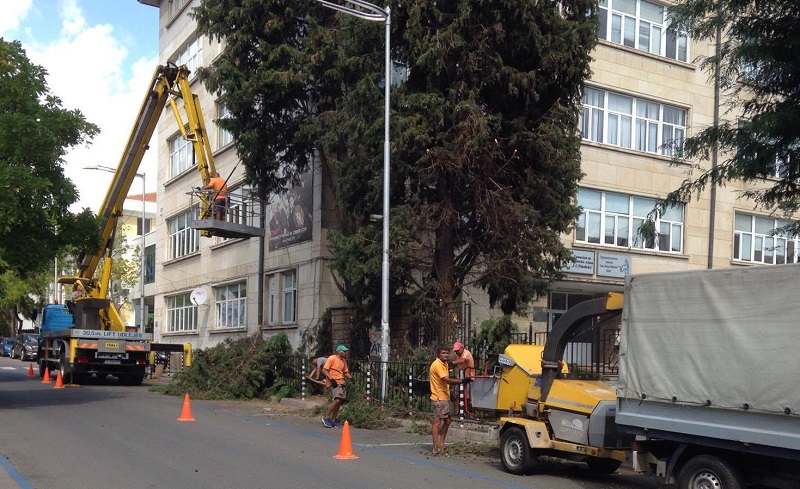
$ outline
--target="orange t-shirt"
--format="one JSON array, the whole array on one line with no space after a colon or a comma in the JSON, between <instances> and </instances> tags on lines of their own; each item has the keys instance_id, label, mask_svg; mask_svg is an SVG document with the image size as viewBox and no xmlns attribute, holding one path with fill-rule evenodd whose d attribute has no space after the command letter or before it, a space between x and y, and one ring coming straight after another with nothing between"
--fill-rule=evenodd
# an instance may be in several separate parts
<instances>
[{"instance_id":1,"label":"orange t-shirt","mask_svg":"<svg viewBox=\"0 0 800 489\"><path fill-rule=\"evenodd\" d=\"M335 354L328 357L323 368L328 371L329 376L340 384L342 384L344 379L344 375L349 373L347 362L337 354ZM329 380L326 377L326 385L330 384Z\"/></svg>"},{"instance_id":2,"label":"orange t-shirt","mask_svg":"<svg viewBox=\"0 0 800 489\"><path fill-rule=\"evenodd\" d=\"M215 191L213 195L213 199L216 200L227 198L227 193L228 189L226 184L224 180L220 177L212 177L209 182L207 186Z\"/></svg>"}]
</instances>

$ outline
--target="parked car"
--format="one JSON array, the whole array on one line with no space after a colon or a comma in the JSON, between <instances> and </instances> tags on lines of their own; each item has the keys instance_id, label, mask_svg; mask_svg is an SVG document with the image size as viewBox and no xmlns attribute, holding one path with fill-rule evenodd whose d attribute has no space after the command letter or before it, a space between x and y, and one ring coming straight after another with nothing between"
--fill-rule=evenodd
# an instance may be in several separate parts
<instances>
[{"instance_id":1,"label":"parked car","mask_svg":"<svg viewBox=\"0 0 800 489\"><path fill-rule=\"evenodd\" d=\"M22 334L20 339L12 346L11 358L18 358L23 361L36 360L38 351L38 343L39 339L38 335L28 334Z\"/></svg>"},{"instance_id":2,"label":"parked car","mask_svg":"<svg viewBox=\"0 0 800 489\"><path fill-rule=\"evenodd\" d=\"M11 337L5 337L0 345L0 356L10 357L13 347L16 343L16 339Z\"/></svg>"}]
</instances>

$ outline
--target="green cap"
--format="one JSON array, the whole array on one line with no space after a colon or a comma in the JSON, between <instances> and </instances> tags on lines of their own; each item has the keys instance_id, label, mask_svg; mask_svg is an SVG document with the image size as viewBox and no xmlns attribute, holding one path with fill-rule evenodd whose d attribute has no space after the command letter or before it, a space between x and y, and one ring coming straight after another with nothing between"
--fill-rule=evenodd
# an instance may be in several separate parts
<instances>
[{"instance_id":1,"label":"green cap","mask_svg":"<svg viewBox=\"0 0 800 489\"><path fill-rule=\"evenodd\" d=\"M338 345L336 349L337 352L342 351L349 351L347 347L344 345Z\"/></svg>"}]
</instances>

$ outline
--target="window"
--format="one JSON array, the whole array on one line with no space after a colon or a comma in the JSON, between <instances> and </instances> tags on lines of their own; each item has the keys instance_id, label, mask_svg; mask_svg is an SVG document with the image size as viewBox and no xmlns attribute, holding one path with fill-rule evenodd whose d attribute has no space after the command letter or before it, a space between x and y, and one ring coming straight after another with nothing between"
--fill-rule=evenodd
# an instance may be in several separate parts
<instances>
[{"instance_id":1,"label":"window","mask_svg":"<svg viewBox=\"0 0 800 489\"><path fill-rule=\"evenodd\" d=\"M672 207L659 214L655 221L655 238L645 238L640 232L641 227L656 205L655 199L627 195L581 188L578 192L578 204L582 209L576 228L576 241L620 247L644 249L678 253L682 252L683 205Z\"/></svg>"},{"instance_id":2,"label":"window","mask_svg":"<svg viewBox=\"0 0 800 489\"><path fill-rule=\"evenodd\" d=\"M283 285L282 318L283 324L296 322L296 313L295 315L297 293L296 284L296 273L293 271L281 273Z\"/></svg>"},{"instance_id":3,"label":"window","mask_svg":"<svg viewBox=\"0 0 800 489\"><path fill-rule=\"evenodd\" d=\"M198 208L194 208L173 218L167 220L168 232L168 260L175 259L199 251L199 231L191 228L192 221L197 219Z\"/></svg>"},{"instance_id":4,"label":"window","mask_svg":"<svg viewBox=\"0 0 800 489\"><path fill-rule=\"evenodd\" d=\"M254 204L254 200L251 194L251 190L249 186L240 186L230 191L229 196L230 202L226 220L238 224L250 226L258 226L257 217L257 210Z\"/></svg>"},{"instance_id":5,"label":"window","mask_svg":"<svg viewBox=\"0 0 800 489\"><path fill-rule=\"evenodd\" d=\"M643 0L599 0L599 21L597 34L599 38L646 52L686 62L688 57L688 37L685 33L677 31L671 27L665 7L660 5Z\"/></svg>"},{"instance_id":6,"label":"window","mask_svg":"<svg viewBox=\"0 0 800 489\"><path fill-rule=\"evenodd\" d=\"M193 166L193 148L190 142L185 139L180 135L179 135L168 141L170 153L169 159L170 163L170 178L175 177Z\"/></svg>"},{"instance_id":7,"label":"window","mask_svg":"<svg viewBox=\"0 0 800 489\"><path fill-rule=\"evenodd\" d=\"M167 304L167 331L171 332L197 331L197 307L191 303L190 297L189 293L177 295L166 298Z\"/></svg>"},{"instance_id":8,"label":"window","mask_svg":"<svg viewBox=\"0 0 800 489\"><path fill-rule=\"evenodd\" d=\"M268 324L273 325L284 325L295 324L297 320L296 314L297 306L297 272L294 270L291 270L273 274L267 277L268 283L268 299L269 311L267 312Z\"/></svg>"},{"instance_id":9,"label":"window","mask_svg":"<svg viewBox=\"0 0 800 489\"><path fill-rule=\"evenodd\" d=\"M580 120L580 126L583 139L646 152L672 156L683 141L686 129L686 110L671 106L632 97L591 87L584 87Z\"/></svg>"},{"instance_id":10,"label":"window","mask_svg":"<svg viewBox=\"0 0 800 489\"><path fill-rule=\"evenodd\" d=\"M215 287L215 324L217 328L237 328L246 326L246 282L239 282L239 283Z\"/></svg>"},{"instance_id":11,"label":"window","mask_svg":"<svg viewBox=\"0 0 800 489\"><path fill-rule=\"evenodd\" d=\"M144 221L144 232L145 234L149 233L153 230L154 220L153 218L146 218ZM142 219L140 216L137 220L137 235L140 236L142 235Z\"/></svg>"},{"instance_id":12,"label":"window","mask_svg":"<svg viewBox=\"0 0 800 489\"><path fill-rule=\"evenodd\" d=\"M197 69L202 66L202 38L199 37L189 44L186 47L178 56L175 64L179 66L186 65L193 77L196 73Z\"/></svg>"},{"instance_id":13,"label":"window","mask_svg":"<svg viewBox=\"0 0 800 489\"><path fill-rule=\"evenodd\" d=\"M168 10L168 18L171 22L183 9L191 0L170 0L166 3L166 7Z\"/></svg>"},{"instance_id":14,"label":"window","mask_svg":"<svg viewBox=\"0 0 800 489\"><path fill-rule=\"evenodd\" d=\"M548 315L548 323L547 328L549 332L557 321L565 314L567 310L583 302L594 299L594 296L585 294L553 291L549 293L548 302L548 307L546 311Z\"/></svg>"},{"instance_id":15,"label":"window","mask_svg":"<svg viewBox=\"0 0 800 489\"><path fill-rule=\"evenodd\" d=\"M269 299L268 324L272 325L276 324L276 312L277 308L276 297L276 275L269 276L268 285L268 289Z\"/></svg>"},{"instance_id":16,"label":"window","mask_svg":"<svg viewBox=\"0 0 800 489\"><path fill-rule=\"evenodd\" d=\"M224 129L217 123L217 148L219 149L224 147L228 145L233 142L233 137L232 133ZM225 119L230 117L231 113L224 104L218 103L216 104L217 116L217 120Z\"/></svg>"},{"instance_id":17,"label":"window","mask_svg":"<svg viewBox=\"0 0 800 489\"><path fill-rule=\"evenodd\" d=\"M778 232L777 230L791 223L787 221L735 212L735 225L733 258L737 260L770 264L797 263L800 256L800 241L797 236L788 236L783 232Z\"/></svg>"},{"instance_id":18,"label":"window","mask_svg":"<svg viewBox=\"0 0 800 489\"><path fill-rule=\"evenodd\" d=\"M145 247L144 266L144 278L145 284L152 283L155 281L155 245L150 245Z\"/></svg>"}]
</instances>

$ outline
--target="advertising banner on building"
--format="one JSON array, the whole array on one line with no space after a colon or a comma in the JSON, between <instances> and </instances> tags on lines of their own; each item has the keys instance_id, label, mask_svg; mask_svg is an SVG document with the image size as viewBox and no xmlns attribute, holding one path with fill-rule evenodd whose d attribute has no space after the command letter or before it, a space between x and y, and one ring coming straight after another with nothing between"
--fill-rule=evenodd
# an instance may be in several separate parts
<instances>
[{"instance_id":1,"label":"advertising banner on building","mask_svg":"<svg viewBox=\"0 0 800 489\"><path fill-rule=\"evenodd\" d=\"M275 194L271 195L268 213L269 218L269 250L272 251L299 243L312 240L313 178L313 172L310 170L301 176L298 182L286 192L279 195Z\"/></svg>"}]
</instances>

